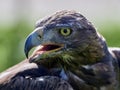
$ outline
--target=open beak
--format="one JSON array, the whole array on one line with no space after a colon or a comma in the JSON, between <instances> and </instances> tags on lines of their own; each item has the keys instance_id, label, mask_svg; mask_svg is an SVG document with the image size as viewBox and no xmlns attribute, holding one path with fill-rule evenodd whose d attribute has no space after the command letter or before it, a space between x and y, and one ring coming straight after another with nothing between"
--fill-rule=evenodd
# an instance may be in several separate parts
<instances>
[{"instance_id":1,"label":"open beak","mask_svg":"<svg viewBox=\"0 0 120 90\"><path fill-rule=\"evenodd\" d=\"M55 52L59 50L63 47L63 45L51 44L46 44L38 46L34 52L33 53L31 57L30 56L31 60L33 58L39 57L38 56L46 53L50 53Z\"/></svg>"},{"instance_id":2,"label":"open beak","mask_svg":"<svg viewBox=\"0 0 120 90\"><path fill-rule=\"evenodd\" d=\"M45 41L43 37L42 39L43 35L39 32L38 31L37 29L36 31L32 32L27 38L25 44L24 51L27 58L28 58L29 51L34 47L38 47L37 48L34 52L32 56L32 57L35 56L45 53L47 53L54 52L59 50L64 46L61 44L56 44L49 41L50 40ZM41 38L38 37L41 36Z\"/></svg>"}]
</instances>

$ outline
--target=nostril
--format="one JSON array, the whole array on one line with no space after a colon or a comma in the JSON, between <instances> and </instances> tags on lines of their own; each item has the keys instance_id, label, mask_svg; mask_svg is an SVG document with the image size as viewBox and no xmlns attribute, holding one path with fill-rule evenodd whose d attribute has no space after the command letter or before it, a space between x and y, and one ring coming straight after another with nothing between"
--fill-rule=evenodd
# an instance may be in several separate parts
<instances>
[{"instance_id":1,"label":"nostril","mask_svg":"<svg viewBox=\"0 0 120 90\"><path fill-rule=\"evenodd\" d=\"M40 35L38 35L38 38L41 39L43 37Z\"/></svg>"}]
</instances>

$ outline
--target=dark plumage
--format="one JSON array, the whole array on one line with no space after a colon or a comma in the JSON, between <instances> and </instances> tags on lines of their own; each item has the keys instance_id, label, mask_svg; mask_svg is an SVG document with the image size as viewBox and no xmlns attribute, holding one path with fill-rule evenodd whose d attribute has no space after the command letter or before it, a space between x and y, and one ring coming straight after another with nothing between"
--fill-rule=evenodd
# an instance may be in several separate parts
<instances>
[{"instance_id":1,"label":"dark plumage","mask_svg":"<svg viewBox=\"0 0 120 90\"><path fill-rule=\"evenodd\" d=\"M60 75L61 71L60 69L56 69L50 70L46 69L43 67L37 65L33 63L29 63L28 60L26 60L17 65L13 67L2 73L1 72L0 79L0 90L73 90L70 84L64 80L63 79L62 80ZM1 75L5 74L4 75L4 76Z\"/></svg>"},{"instance_id":2,"label":"dark plumage","mask_svg":"<svg viewBox=\"0 0 120 90\"><path fill-rule=\"evenodd\" d=\"M37 22L35 29L28 37L26 40L25 47L25 53L27 57L29 52L32 48L37 46L37 48L34 52L29 58L29 59L24 61L16 66L1 74L0 79L0 89L1 87L5 90L5 88L15 88L11 90L17 89L30 90L34 89L39 90L37 89L44 90L59 90L58 88L61 87L60 90L113 90L118 90L120 87L119 88L120 76L120 49L118 48L108 48L108 47L103 37L99 34L91 23L83 16L81 14L74 11L62 11L55 13L55 14ZM44 81L39 81L39 80L43 80Z\"/></svg>"}]
</instances>

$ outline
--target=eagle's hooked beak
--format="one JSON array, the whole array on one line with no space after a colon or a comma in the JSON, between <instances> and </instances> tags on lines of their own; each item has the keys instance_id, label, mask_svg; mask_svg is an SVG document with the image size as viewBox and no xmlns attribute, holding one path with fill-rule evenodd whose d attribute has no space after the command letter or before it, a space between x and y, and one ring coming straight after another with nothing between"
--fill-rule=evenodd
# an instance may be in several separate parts
<instances>
[{"instance_id":1,"label":"eagle's hooked beak","mask_svg":"<svg viewBox=\"0 0 120 90\"><path fill-rule=\"evenodd\" d=\"M29 51L34 47L35 47L41 44L40 36L40 32L39 34L38 31L40 29L36 29L38 30L33 31L27 38L25 42L24 51L27 58L28 58Z\"/></svg>"},{"instance_id":2,"label":"eagle's hooked beak","mask_svg":"<svg viewBox=\"0 0 120 90\"><path fill-rule=\"evenodd\" d=\"M33 63L33 60L32 60L35 56L36 59L37 57L40 58L42 57L38 57L42 55L42 54L51 53L53 52L54 53L58 51L64 47L64 44L57 43L53 41L52 41L54 37L54 33L51 31L50 30L47 34L46 32L43 36L43 30L42 32L41 28L38 28L30 34L27 38L25 44L24 51L27 58L28 58L29 51L34 47L38 46L32 55L32 57L30 57L32 61Z\"/></svg>"}]
</instances>

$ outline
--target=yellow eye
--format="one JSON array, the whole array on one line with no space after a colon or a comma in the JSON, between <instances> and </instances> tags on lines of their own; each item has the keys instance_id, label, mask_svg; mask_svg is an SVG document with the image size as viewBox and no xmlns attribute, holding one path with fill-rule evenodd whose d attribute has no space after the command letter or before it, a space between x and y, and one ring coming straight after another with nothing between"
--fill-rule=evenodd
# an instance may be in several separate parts
<instances>
[{"instance_id":1,"label":"yellow eye","mask_svg":"<svg viewBox=\"0 0 120 90\"><path fill-rule=\"evenodd\" d=\"M61 28L59 31L61 35L65 36L69 36L72 32L73 31L69 28Z\"/></svg>"}]
</instances>

